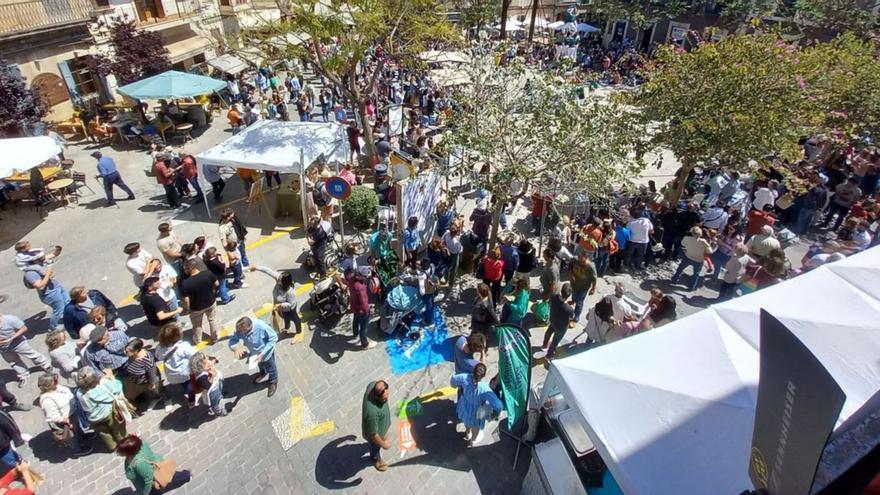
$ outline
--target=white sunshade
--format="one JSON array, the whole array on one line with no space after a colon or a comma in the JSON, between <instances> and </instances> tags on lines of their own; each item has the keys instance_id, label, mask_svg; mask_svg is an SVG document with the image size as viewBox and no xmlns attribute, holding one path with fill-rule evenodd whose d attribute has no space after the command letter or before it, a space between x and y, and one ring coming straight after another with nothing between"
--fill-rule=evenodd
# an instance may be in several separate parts
<instances>
[{"instance_id":1,"label":"white sunshade","mask_svg":"<svg viewBox=\"0 0 880 495\"><path fill-rule=\"evenodd\" d=\"M589 24L583 23L579 23L578 25L577 23L577 28L578 32L582 32L591 33L600 32L601 30Z\"/></svg>"},{"instance_id":2,"label":"white sunshade","mask_svg":"<svg viewBox=\"0 0 880 495\"><path fill-rule=\"evenodd\" d=\"M556 21L551 23L546 26L552 29L557 29L561 27L565 24L563 21Z\"/></svg>"},{"instance_id":3,"label":"white sunshade","mask_svg":"<svg viewBox=\"0 0 880 495\"><path fill-rule=\"evenodd\" d=\"M47 136L0 139L0 156L2 160L0 164L0 178L5 178L18 173L24 172L41 165L59 154L62 150L55 140Z\"/></svg>"},{"instance_id":4,"label":"white sunshade","mask_svg":"<svg viewBox=\"0 0 880 495\"><path fill-rule=\"evenodd\" d=\"M207 64L224 73L228 74L235 75L245 70L248 66L247 62L232 54L225 54L206 62Z\"/></svg>"},{"instance_id":5,"label":"white sunshade","mask_svg":"<svg viewBox=\"0 0 880 495\"><path fill-rule=\"evenodd\" d=\"M880 247L823 267L789 281L712 307L654 330L551 363L549 382L556 382L580 417L583 426L624 492L630 495L696 493L737 493L752 486L748 474L749 453L754 423L759 367L759 309L763 308L783 322L816 355L847 395L838 425L864 404L880 387L880 329L876 324L880 317Z\"/></svg>"},{"instance_id":6,"label":"white sunshade","mask_svg":"<svg viewBox=\"0 0 880 495\"><path fill-rule=\"evenodd\" d=\"M465 53L459 52L429 50L431 51L426 51L419 54L419 59L429 63L466 63L469 61L469 57Z\"/></svg>"},{"instance_id":7,"label":"white sunshade","mask_svg":"<svg viewBox=\"0 0 880 495\"><path fill-rule=\"evenodd\" d=\"M446 87L470 84L471 81L469 76L464 70L450 69L437 69L429 71L429 76L436 86L441 87Z\"/></svg>"},{"instance_id":8,"label":"white sunshade","mask_svg":"<svg viewBox=\"0 0 880 495\"><path fill-rule=\"evenodd\" d=\"M346 127L336 123L300 122L290 122L261 120L216 146L203 152L196 157L200 164L273 171L285 173L300 173L321 158L327 162L345 162L350 155ZM302 153L303 162L299 161Z\"/></svg>"}]
</instances>

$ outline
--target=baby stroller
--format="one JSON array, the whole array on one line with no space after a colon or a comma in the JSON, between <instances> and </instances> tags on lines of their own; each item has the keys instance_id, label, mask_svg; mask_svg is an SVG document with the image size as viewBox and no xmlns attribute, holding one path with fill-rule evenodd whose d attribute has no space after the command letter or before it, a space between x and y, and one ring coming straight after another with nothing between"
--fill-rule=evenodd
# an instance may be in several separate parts
<instances>
[{"instance_id":1,"label":"baby stroller","mask_svg":"<svg viewBox=\"0 0 880 495\"><path fill-rule=\"evenodd\" d=\"M418 339L420 335L419 328L412 325L413 315L421 315L424 305L416 287L409 285L399 284L390 289L381 311L380 327L385 334L390 335L399 330L403 331L407 338Z\"/></svg>"},{"instance_id":2,"label":"baby stroller","mask_svg":"<svg viewBox=\"0 0 880 495\"><path fill-rule=\"evenodd\" d=\"M331 318L339 318L344 314L349 306L349 292L338 285L336 277L330 276L316 283L309 296L309 299L312 309L318 312L318 319L324 322Z\"/></svg>"}]
</instances>

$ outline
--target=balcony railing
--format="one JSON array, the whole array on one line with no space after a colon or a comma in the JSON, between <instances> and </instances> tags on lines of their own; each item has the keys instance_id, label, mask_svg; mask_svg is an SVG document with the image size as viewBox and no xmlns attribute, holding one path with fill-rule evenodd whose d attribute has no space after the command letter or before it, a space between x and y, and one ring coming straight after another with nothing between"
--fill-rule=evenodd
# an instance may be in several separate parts
<instances>
[{"instance_id":1,"label":"balcony railing","mask_svg":"<svg viewBox=\"0 0 880 495\"><path fill-rule=\"evenodd\" d=\"M91 0L27 0L17 2L0 4L0 34L8 34L46 28L79 22L85 22L89 20L94 6Z\"/></svg>"}]
</instances>

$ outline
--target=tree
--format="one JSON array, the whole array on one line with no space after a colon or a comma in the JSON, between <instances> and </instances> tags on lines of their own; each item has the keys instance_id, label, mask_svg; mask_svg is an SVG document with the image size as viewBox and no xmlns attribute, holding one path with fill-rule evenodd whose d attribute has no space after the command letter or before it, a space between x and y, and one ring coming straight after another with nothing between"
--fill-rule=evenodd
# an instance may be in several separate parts
<instances>
[{"instance_id":1,"label":"tree","mask_svg":"<svg viewBox=\"0 0 880 495\"><path fill-rule=\"evenodd\" d=\"M641 28L645 28L662 19L672 19L676 17L688 15L698 15L710 13L720 15L719 24L733 27L748 19L773 14L782 4L776 0L729 0L720 3L714 0L672 0L661 2L653 0L591 0L585 7L586 12L603 15L608 19L627 19Z\"/></svg>"},{"instance_id":2,"label":"tree","mask_svg":"<svg viewBox=\"0 0 880 495\"><path fill-rule=\"evenodd\" d=\"M463 27L470 33L477 33L496 18L500 9L502 0L455 0L452 5L459 11L459 24Z\"/></svg>"},{"instance_id":3,"label":"tree","mask_svg":"<svg viewBox=\"0 0 880 495\"><path fill-rule=\"evenodd\" d=\"M880 33L880 17L877 12L880 7L880 1L876 0L796 0L795 5L796 14L794 19L802 25L818 25L831 30L852 32L862 37L871 37L876 38Z\"/></svg>"},{"instance_id":4,"label":"tree","mask_svg":"<svg viewBox=\"0 0 880 495\"><path fill-rule=\"evenodd\" d=\"M801 84L808 95L808 102L812 107L811 114L819 119L817 131L836 140L839 146L853 145L858 148L863 147L868 139L874 141L880 134L880 61L877 56L875 42L862 39L853 33L847 33L827 43L817 43L806 48L800 58L800 64L803 80Z\"/></svg>"},{"instance_id":5,"label":"tree","mask_svg":"<svg viewBox=\"0 0 880 495\"><path fill-rule=\"evenodd\" d=\"M335 86L354 107L363 123L368 122L366 104L368 99L377 99L379 78L388 62L409 63L433 41L450 41L455 39L454 31L445 18L444 12L437 0L294 0L290 0L291 17L287 20L266 21L251 29L244 29L241 33L243 45L260 50L267 60L302 59L318 74ZM370 157L377 155L370 125L363 125L363 134Z\"/></svg>"},{"instance_id":6,"label":"tree","mask_svg":"<svg viewBox=\"0 0 880 495\"><path fill-rule=\"evenodd\" d=\"M545 191L566 191L570 196L587 192L592 199L613 198L613 188L625 186L638 175L643 166L641 158L644 133L631 112L615 102L588 95L579 103L576 96L583 88L547 74L528 69L516 61L504 67L496 65L491 57L478 57L465 69L471 82L456 93L455 98L462 108L449 123L451 129L440 143L451 156L451 171L456 174L470 174L476 166L483 166L475 185L490 192L495 203L494 219L491 242L496 242L499 221L504 203L519 192L512 190L512 183L541 185Z\"/></svg>"},{"instance_id":7,"label":"tree","mask_svg":"<svg viewBox=\"0 0 880 495\"><path fill-rule=\"evenodd\" d=\"M161 36L155 32L137 29L134 21L130 20L116 22L110 28L110 41L111 53L107 55L99 55L92 58L92 67L102 75L114 74L120 85L128 84L150 76L170 70L172 66L168 50L164 47Z\"/></svg>"},{"instance_id":8,"label":"tree","mask_svg":"<svg viewBox=\"0 0 880 495\"><path fill-rule=\"evenodd\" d=\"M47 113L46 105L41 98L37 89L28 88L20 73L4 59L0 59L0 108L4 108L4 112L0 113L0 134L11 136L20 135L26 126L39 122Z\"/></svg>"},{"instance_id":9,"label":"tree","mask_svg":"<svg viewBox=\"0 0 880 495\"><path fill-rule=\"evenodd\" d=\"M621 95L622 100L638 109L644 125L651 126L650 140L655 149L668 148L683 164L682 178L697 166L718 167L749 172L749 162L773 154L795 161L803 156L798 141L813 128L809 113L811 103L804 88L803 70L799 63L800 50L771 34L730 36L716 43L702 42L693 50L688 52L669 46L659 49L656 59L646 68L647 81L635 92ZM684 181L678 181L676 200L684 189Z\"/></svg>"}]
</instances>

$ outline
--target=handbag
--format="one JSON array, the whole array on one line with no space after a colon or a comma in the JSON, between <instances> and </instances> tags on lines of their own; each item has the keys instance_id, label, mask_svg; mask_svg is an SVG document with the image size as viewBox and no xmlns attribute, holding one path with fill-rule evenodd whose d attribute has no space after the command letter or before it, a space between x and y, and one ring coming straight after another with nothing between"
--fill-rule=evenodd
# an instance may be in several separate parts
<instances>
[{"instance_id":1,"label":"handbag","mask_svg":"<svg viewBox=\"0 0 880 495\"><path fill-rule=\"evenodd\" d=\"M532 306L532 313L542 322L546 322L549 317L549 302L542 300Z\"/></svg>"},{"instance_id":2,"label":"handbag","mask_svg":"<svg viewBox=\"0 0 880 495\"><path fill-rule=\"evenodd\" d=\"M177 465L173 460L165 459L157 463L152 463L154 467L153 480L153 488L160 490L166 488L172 481L177 470Z\"/></svg>"},{"instance_id":3,"label":"handbag","mask_svg":"<svg viewBox=\"0 0 880 495\"><path fill-rule=\"evenodd\" d=\"M275 306L272 311L272 319L271 323L273 328L276 332L280 332L283 328L283 320L281 314L280 306Z\"/></svg>"},{"instance_id":4,"label":"handbag","mask_svg":"<svg viewBox=\"0 0 880 495\"><path fill-rule=\"evenodd\" d=\"M34 487L38 487L45 479L44 476L34 469L28 464L26 468L22 470L21 474L23 479L25 479L27 484L28 480Z\"/></svg>"},{"instance_id":5,"label":"handbag","mask_svg":"<svg viewBox=\"0 0 880 495\"><path fill-rule=\"evenodd\" d=\"M105 391L113 397L112 410L112 414L116 422L121 423L128 423L132 421L134 417L140 416L139 415L136 408L125 398L123 394L113 394L107 387L101 384Z\"/></svg>"}]
</instances>

